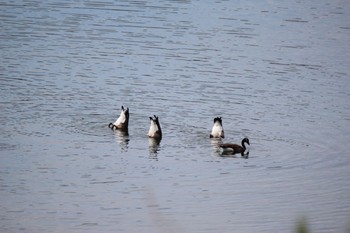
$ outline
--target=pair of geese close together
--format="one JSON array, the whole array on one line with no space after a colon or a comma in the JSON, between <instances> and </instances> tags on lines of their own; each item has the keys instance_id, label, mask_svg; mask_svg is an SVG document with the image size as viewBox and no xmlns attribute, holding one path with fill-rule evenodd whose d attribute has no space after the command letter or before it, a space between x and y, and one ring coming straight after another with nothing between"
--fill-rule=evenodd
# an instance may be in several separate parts
<instances>
[{"instance_id":1,"label":"pair of geese close together","mask_svg":"<svg viewBox=\"0 0 350 233\"><path fill-rule=\"evenodd\" d=\"M119 117L114 123L110 123L109 126L112 130L116 129L126 131L128 131L129 115L129 108L124 108L122 105L121 108L122 110ZM155 114L154 117L150 117L151 124L148 133L148 137L157 139L160 141L162 137L162 132L158 118ZM246 149L245 143L250 144L248 138L244 138L241 142L241 145L230 143L226 143L218 145L225 150L231 151L233 153L239 153L243 156ZM224 138L224 131L222 125L222 118L217 116L214 120L214 125L210 134L210 138Z\"/></svg>"}]
</instances>

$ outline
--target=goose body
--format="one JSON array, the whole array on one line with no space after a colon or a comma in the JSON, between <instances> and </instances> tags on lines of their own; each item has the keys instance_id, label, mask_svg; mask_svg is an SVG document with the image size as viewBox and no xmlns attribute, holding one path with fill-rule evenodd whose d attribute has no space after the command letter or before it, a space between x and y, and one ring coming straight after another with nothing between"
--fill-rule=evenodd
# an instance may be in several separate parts
<instances>
[{"instance_id":1,"label":"goose body","mask_svg":"<svg viewBox=\"0 0 350 233\"><path fill-rule=\"evenodd\" d=\"M129 108L124 108L122 105L121 107L122 111L121 111L120 115L117 120L113 123L111 123L109 124L109 128L114 129L119 129L127 131L128 130L129 116Z\"/></svg>"},{"instance_id":2,"label":"goose body","mask_svg":"<svg viewBox=\"0 0 350 233\"><path fill-rule=\"evenodd\" d=\"M161 139L162 137L162 132L159 121L158 117L155 114L153 119L153 117L150 117L151 124L148 132L148 137L152 138Z\"/></svg>"},{"instance_id":3,"label":"goose body","mask_svg":"<svg viewBox=\"0 0 350 233\"><path fill-rule=\"evenodd\" d=\"M250 145L249 140L248 138L244 138L241 143L241 145L229 143L225 143L220 145L220 147L227 151L229 150L232 151L233 154L240 153L241 153L242 156L244 156L244 153L246 149L245 143L248 143L246 144Z\"/></svg>"},{"instance_id":4,"label":"goose body","mask_svg":"<svg viewBox=\"0 0 350 233\"><path fill-rule=\"evenodd\" d=\"M214 123L210 136L210 138L224 138L224 132L222 124L222 119L221 117L218 117L214 118Z\"/></svg>"}]
</instances>

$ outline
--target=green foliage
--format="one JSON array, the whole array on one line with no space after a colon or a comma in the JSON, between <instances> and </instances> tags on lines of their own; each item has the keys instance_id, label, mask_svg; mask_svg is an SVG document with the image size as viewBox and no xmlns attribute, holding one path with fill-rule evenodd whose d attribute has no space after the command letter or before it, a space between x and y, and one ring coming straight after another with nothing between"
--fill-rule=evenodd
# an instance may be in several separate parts
<instances>
[{"instance_id":1,"label":"green foliage","mask_svg":"<svg viewBox=\"0 0 350 233\"><path fill-rule=\"evenodd\" d=\"M298 233L309 233L310 231L309 232L307 221L305 217L300 218L297 222L296 228L295 232Z\"/></svg>"}]
</instances>

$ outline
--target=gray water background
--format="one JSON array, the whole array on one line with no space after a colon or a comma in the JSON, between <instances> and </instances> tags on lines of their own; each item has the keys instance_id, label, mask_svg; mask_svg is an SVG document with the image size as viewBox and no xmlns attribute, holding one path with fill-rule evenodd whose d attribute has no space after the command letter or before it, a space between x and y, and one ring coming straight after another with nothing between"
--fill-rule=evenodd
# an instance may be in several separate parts
<instances>
[{"instance_id":1,"label":"gray water background","mask_svg":"<svg viewBox=\"0 0 350 233\"><path fill-rule=\"evenodd\" d=\"M280 232L293 232L296 220L305 215L312 232L346 232L350 223L350 78L350 1L344 1L131 1L0 1L0 94L0 232ZM222 116L226 137L221 141L239 143L243 137L249 137L251 143L248 160L239 156L223 156L217 146L220 141L210 139L209 135L215 116ZM110 130L107 125L118 117L121 105L130 107L129 136ZM149 116L159 115L164 137L158 146L148 139Z\"/></svg>"}]
</instances>

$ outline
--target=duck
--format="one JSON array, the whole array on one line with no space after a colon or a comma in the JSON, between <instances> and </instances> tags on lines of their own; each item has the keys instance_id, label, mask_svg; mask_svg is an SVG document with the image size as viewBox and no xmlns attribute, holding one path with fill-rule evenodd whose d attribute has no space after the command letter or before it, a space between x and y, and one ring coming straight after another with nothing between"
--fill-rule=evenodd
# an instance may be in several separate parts
<instances>
[{"instance_id":1,"label":"duck","mask_svg":"<svg viewBox=\"0 0 350 233\"><path fill-rule=\"evenodd\" d=\"M237 144L227 143L221 144L220 147L227 151L229 150L233 152L233 154L240 153L241 153L242 156L244 156L244 153L246 150L245 142L246 143L249 145L250 145L249 139L248 138L244 138L241 142L241 146Z\"/></svg>"},{"instance_id":2,"label":"duck","mask_svg":"<svg viewBox=\"0 0 350 233\"><path fill-rule=\"evenodd\" d=\"M154 138L160 140L161 140L162 136L162 132L161 127L160 125L158 116L154 115L154 119L153 117L149 117L151 122L151 124L148 133L148 137L150 138Z\"/></svg>"},{"instance_id":3,"label":"duck","mask_svg":"<svg viewBox=\"0 0 350 233\"><path fill-rule=\"evenodd\" d=\"M110 123L109 126L112 130L114 129L118 129L123 131L127 131L128 130L129 116L129 109L128 107L124 108L124 106L121 106L121 110L122 110L119 117L118 118L114 123Z\"/></svg>"},{"instance_id":4,"label":"duck","mask_svg":"<svg viewBox=\"0 0 350 233\"><path fill-rule=\"evenodd\" d=\"M211 138L224 138L224 132L222 124L222 119L221 117L217 117L215 118L214 119L214 125L211 132L210 137Z\"/></svg>"}]
</instances>

